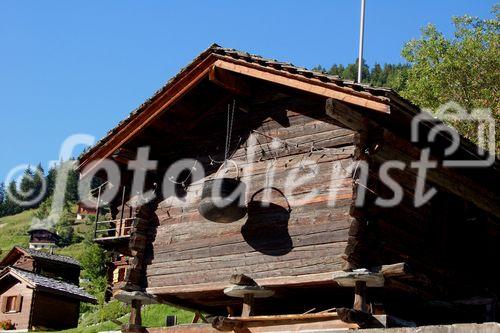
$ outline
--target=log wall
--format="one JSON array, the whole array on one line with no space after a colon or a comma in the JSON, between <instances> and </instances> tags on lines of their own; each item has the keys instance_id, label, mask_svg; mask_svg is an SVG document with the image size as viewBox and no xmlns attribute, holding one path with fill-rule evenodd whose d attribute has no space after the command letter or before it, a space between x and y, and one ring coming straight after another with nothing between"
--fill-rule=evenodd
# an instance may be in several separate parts
<instances>
[{"instance_id":1,"label":"log wall","mask_svg":"<svg viewBox=\"0 0 500 333\"><path fill-rule=\"evenodd\" d=\"M414 200L417 178L416 169L410 167L410 161L419 159L420 151L409 143L385 130L381 130L361 144L363 152L366 148L374 147L365 158L369 164L369 174L366 203L359 207L354 207L353 214L357 219L350 231L356 237L349 245L347 251L348 259L353 267L375 267L379 265L406 261L416 274L410 280L400 281L396 279L387 282L387 286L424 299L465 299L471 295L480 295L492 298L492 292L498 293L496 282L500 277L500 271L495 267L491 266L500 250L497 238L500 232L498 220L480 209L470 202L455 195L447 188L436 184L435 179L453 171L441 168L430 170L426 182L425 191L434 188L437 192L428 202L419 207L415 207ZM406 165L404 170L391 169L389 176L401 185L404 193L402 202L395 207L383 208L375 204L376 196L388 199L393 196L393 192L380 181L379 172L380 166L387 161L402 161ZM491 267L486 275L478 274L486 267Z\"/></svg>"},{"instance_id":2,"label":"log wall","mask_svg":"<svg viewBox=\"0 0 500 333\"><path fill-rule=\"evenodd\" d=\"M265 109L247 114L239 113L236 117L234 138L246 138L232 154L243 176L241 180L247 185L246 197L247 202L256 191L271 184L285 193L292 207L290 215L286 216L286 200L276 191L270 191L269 201L279 206L269 210L265 209L254 211L242 220L228 224L219 224L205 220L197 211L201 190L200 186L192 185L188 188L186 202L182 203L169 198L160 203L156 213L160 222L154 243L154 257L147 269L148 285L150 292L162 287L191 286L229 281L230 274L246 274L256 279L289 276L292 284L294 277L340 270L351 221L349 210L352 200L352 179L349 170L352 164L354 132L331 122L324 114L324 101L315 108L302 112ZM225 133L204 135L198 145L209 146L217 141L222 147ZM199 159L206 170L213 169L208 156L220 156L220 150L213 149ZM305 177L305 182L287 193L285 183L294 177ZM220 174L230 177L235 174L231 170ZM315 196L305 197L312 190L318 190ZM256 200L266 201L261 192ZM253 129L253 138L248 136L249 127ZM225 114L218 114L219 120L223 122ZM287 145L280 141L272 138L286 139ZM206 121L205 127L210 128L210 120ZM307 166L314 161L314 167ZM207 178L215 177L213 172Z\"/></svg>"}]
</instances>

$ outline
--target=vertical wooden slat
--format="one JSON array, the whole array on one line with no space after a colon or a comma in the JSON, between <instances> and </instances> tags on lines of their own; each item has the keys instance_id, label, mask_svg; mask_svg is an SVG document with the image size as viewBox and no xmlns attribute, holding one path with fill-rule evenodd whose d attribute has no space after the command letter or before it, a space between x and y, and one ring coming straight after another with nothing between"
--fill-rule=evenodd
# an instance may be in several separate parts
<instances>
[{"instance_id":1,"label":"vertical wooden slat","mask_svg":"<svg viewBox=\"0 0 500 333\"><path fill-rule=\"evenodd\" d=\"M131 303L131 310L129 320L129 324L136 326L140 326L142 325L142 321L141 312L142 302L134 299Z\"/></svg>"},{"instance_id":2,"label":"vertical wooden slat","mask_svg":"<svg viewBox=\"0 0 500 333\"><path fill-rule=\"evenodd\" d=\"M98 225L99 217L99 211L100 201L101 189L102 187L100 186L98 190L98 194L96 206L96 214L95 221L94 238L97 238Z\"/></svg>"},{"instance_id":3,"label":"vertical wooden slat","mask_svg":"<svg viewBox=\"0 0 500 333\"><path fill-rule=\"evenodd\" d=\"M124 227L123 218L124 218L125 200L125 194L126 188L127 187L123 186L122 193L122 200L120 216L119 227L116 233L116 236L120 236L125 234L124 230L121 229Z\"/></svg>"}]
</instances>

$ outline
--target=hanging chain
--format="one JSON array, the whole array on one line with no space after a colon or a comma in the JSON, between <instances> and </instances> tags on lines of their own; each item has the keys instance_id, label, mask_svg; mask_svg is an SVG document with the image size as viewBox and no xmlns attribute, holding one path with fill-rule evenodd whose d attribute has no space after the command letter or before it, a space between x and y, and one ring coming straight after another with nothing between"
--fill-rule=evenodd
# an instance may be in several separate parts
<instances>
[{"instance_id":1,"label":"hanging chain","mask_svg":"<svg viewBox=\"0 0 500 333\"><path fill-rule=\"evenodd\" d=\"M226 140L225 147L224 162L226 162L228 158L230 148L231 144L233 127L235 110L235 104L236 104L235 100L233 100L232 106L232 108L230 104L228 104L227 119L226 128Z\"/></svg>"},{"instance_id":2,"label":"hanging chain","mask_svg":"<svg viewBox=\"0 0 500 333\"><path fill-rule=\"evenodd\" d=\"M192 174L196 169L196 166L198 162L199 161L195 160L193 165L190 169L190 170L188 174L183 180L179 182L172 176L171 176L167 179L172 183L177 185L181 185L185 190L187 187L186 182L188 181Z\"/></svg>"}]
</instances>

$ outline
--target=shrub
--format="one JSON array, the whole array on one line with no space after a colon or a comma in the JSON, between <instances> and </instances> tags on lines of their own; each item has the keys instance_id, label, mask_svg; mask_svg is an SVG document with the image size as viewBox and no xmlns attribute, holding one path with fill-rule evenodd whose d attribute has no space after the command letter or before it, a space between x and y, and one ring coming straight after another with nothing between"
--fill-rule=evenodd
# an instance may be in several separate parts
<instances>
[{"instance_id":1,"label":"shrub","mask_svg":"<svg viewBox=\"0 0 500 333\"><path fill-rule=\"evenodd\" d=\"M0 328L4 330L13 330L15 329L15 325L10 321L12 320L3 320L5 321L0 321Z\"/></svg>"}]
</instances>

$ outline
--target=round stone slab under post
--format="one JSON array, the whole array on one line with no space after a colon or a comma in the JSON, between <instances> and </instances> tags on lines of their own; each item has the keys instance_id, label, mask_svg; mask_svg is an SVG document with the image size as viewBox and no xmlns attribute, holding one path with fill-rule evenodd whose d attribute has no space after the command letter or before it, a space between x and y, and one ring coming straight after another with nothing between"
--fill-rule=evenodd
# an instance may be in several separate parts
<instances>
[{"instance_id":1,"label":"round stone slab under post","mask_svg":"<svg viewBox=\"0 0 500 333\"><path fill-rule=\"evenodd\" d=\"M240 315L243 317L248 317L252 315L254 298L265 298L270 297L274 295L274 291L258 286L249 286L235 285L224 289L224 294L233 297L242 298L243 300L242 314Z\"/></svg>"},{"instance_id":2,"label":"round stone slab under post","mask_svg":"<svg viewBox=\"0 0 500 333\"><path fill-rule=\"evenodd\" d=\"M154 304L158 303L155 297L146 293L142 291L135 291L119 290L114 296L114 298L126 304L130 304L131 308L129 323L122 326L122 332L129 333L145 333L146 329L142 325L142 320L141 311L142 305L149 304Z\"/></svg>"},{"instance_id":3,"label":"round stone slab under post","mask_svg":"<svg viewBox=\"0 0 500 333\"><path fill-rule=\"evenodd\" d=\"M121 290L112 296L119 301L128 304L132 304L133 300L139 301L144 305L153 304L157 304L158 302L156 297L145 292L141 291L133 291Z\"/></svg>"},{"instance_id":4,"label":"round stone slab under post","mask_svg":"<svg viewBox=\"0 0 500 333\"><path fill-rule=\"evenodd\" d=\"M368 312L368 308L366 302L366 287L383 287L385 283L384 277L382 273L375 273L371 272L366 269L358 269L351 272L340 271L333 274L333 280L343 287L355 287L355 293L353 305L353 309L365 312Z\"/></svg>"}]
</instances>

